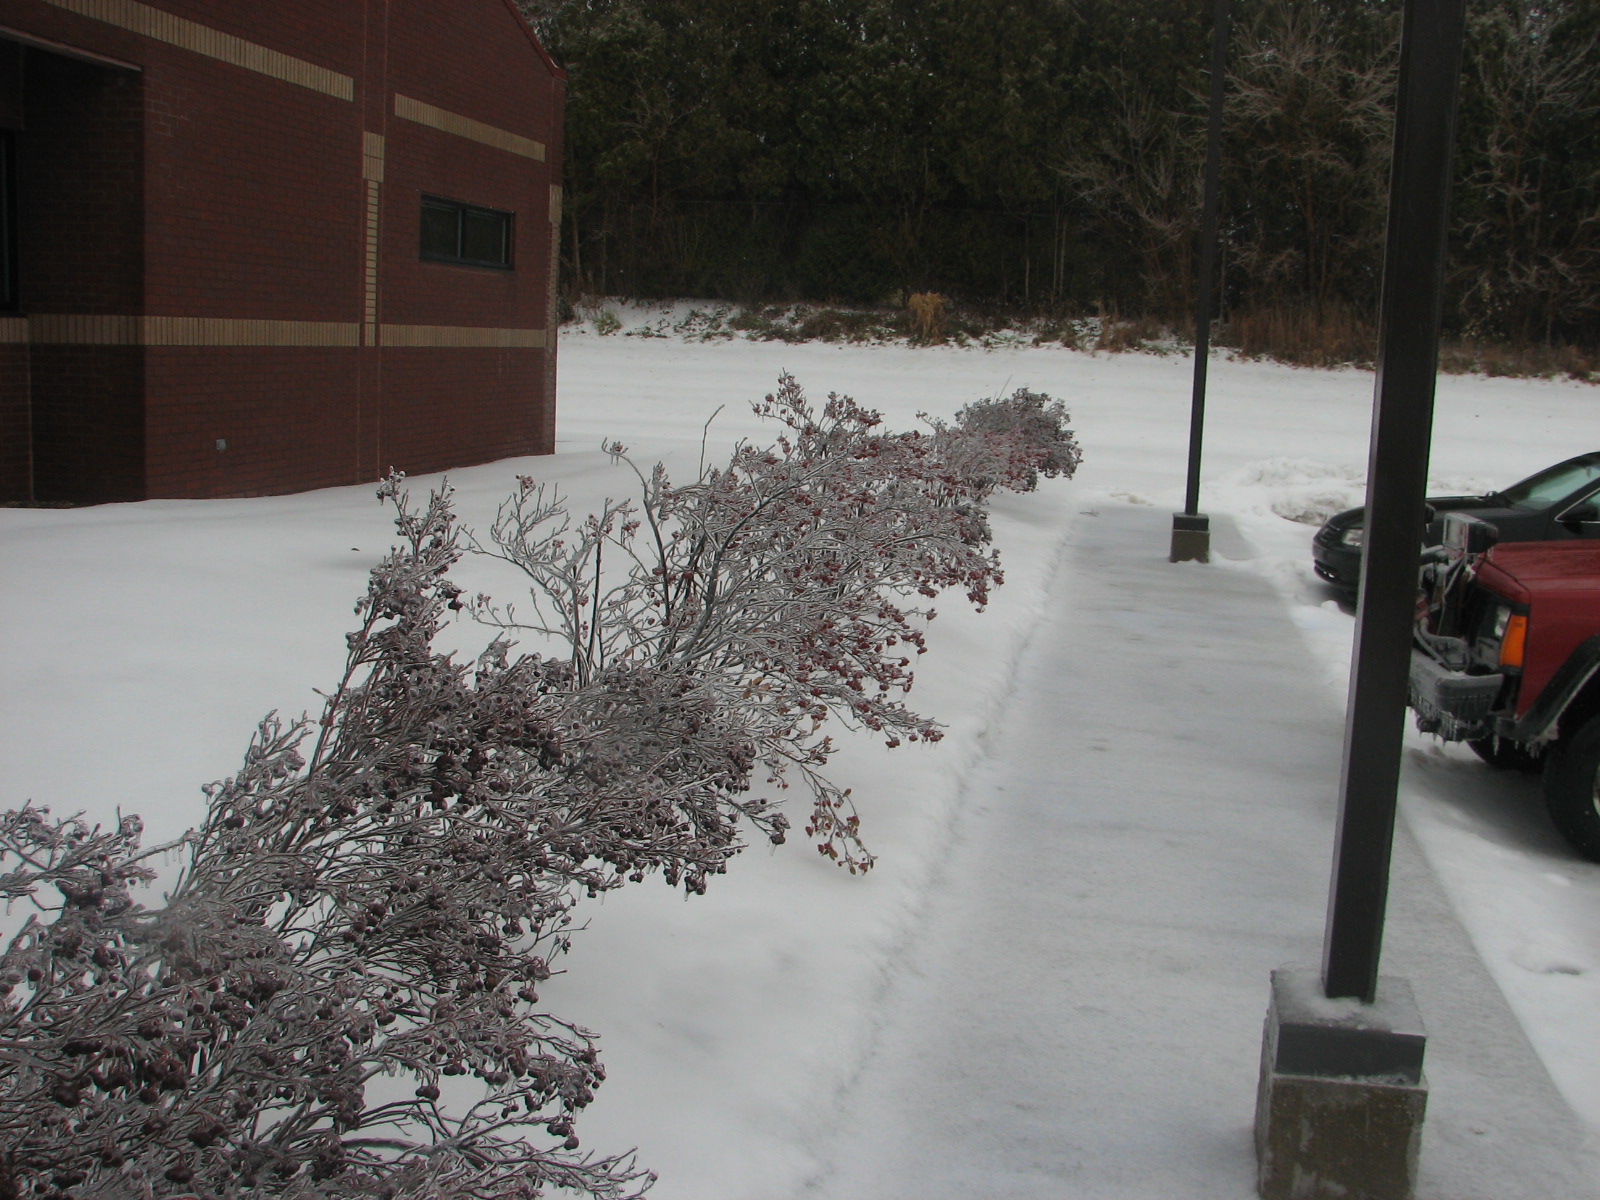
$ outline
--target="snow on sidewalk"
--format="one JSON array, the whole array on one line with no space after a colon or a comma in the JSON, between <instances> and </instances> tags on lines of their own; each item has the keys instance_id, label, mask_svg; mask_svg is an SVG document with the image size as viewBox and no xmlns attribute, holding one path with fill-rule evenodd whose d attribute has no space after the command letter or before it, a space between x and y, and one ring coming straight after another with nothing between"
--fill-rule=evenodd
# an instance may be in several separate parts
<instances>
[{"instance_id":1,"label":"snow on sidewalk","mask_svg":"<svg viewBox=\"0 0 1600 1200\"><path fill-rule=\"evenodd\" d=\"M1054 584L1055 618L1037 625L988 758L968 776L962 811L915 934L877 1008L873 1050L835 1107L838 1117L805 1194L842 1200L1070 1197L1074 1200L1246 1200L1254 1195L1251 1125L1269 970L1286 962L1318 959L1339 771L1341 714L1308 679L1304 648L1276 593L1253 571L1166 563L1167 513L1110 504L1078 518ZM1583 1136L1402 827L1398 839L1384 970L1411 979L1430 1033L1426 1072L1432 1087L1418 1194L1423 1200L1600 1195Z\"/></svg>"}]
</instances>

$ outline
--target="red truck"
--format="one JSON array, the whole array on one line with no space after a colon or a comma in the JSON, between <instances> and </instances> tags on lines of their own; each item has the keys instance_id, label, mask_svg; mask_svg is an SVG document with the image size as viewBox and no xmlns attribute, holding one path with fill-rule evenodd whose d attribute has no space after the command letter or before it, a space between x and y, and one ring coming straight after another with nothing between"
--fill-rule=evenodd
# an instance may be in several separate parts
<instances>
[{"instance_id":1,"label":"red truck","mask_svg":"<svg viewBox=\"0 0 1600 1200\"><path fill-rule=\"evenodd\" d=\"M1557 830L1585 857L1600 862L1600 539L1600 522L1585 522L1582 540L1496 544L1495 526L1461 512L1446 516L1444 542L1424 568L1410 672L1410 702L1419 728L1448 740L1462 740L1493 765L1542 772L1546 803Z\"/></svg>"}]
</instances>

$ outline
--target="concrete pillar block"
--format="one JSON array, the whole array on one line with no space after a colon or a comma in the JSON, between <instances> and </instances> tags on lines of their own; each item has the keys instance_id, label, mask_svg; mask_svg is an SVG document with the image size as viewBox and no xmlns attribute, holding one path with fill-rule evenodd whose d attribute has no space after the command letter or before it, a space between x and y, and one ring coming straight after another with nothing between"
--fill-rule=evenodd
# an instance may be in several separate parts
<instances>
[{"instance_id":1,"label":"concrete pillar block","mask_svg":"<svg viewBox=\"0 0 1600 1200\"><path fill-rule=\"evenodd\" d=\"M1194 561L1209 563L1209 517L1205 514L1174 513L1169 558L1170 562Z\"/></svg>"},{"instance_id":2,"label":"concrete pillar block","mask_svg":"<svg viewBox=\"0 0 1600 1200\"><path fill-rule=\"evenodd\" d=\"M1354 999L1330 1000L1323 996L1319 971L1285 967L1272 973L1272 998L1265 1029L1255 1125L1259 1194L1266 1200L1413 1200L1428 1088L1421 1071L1425 1036L1409 987L1403 979L1380 978L1377 997L1371 1006Z\"/></svg>"}]
</instances>

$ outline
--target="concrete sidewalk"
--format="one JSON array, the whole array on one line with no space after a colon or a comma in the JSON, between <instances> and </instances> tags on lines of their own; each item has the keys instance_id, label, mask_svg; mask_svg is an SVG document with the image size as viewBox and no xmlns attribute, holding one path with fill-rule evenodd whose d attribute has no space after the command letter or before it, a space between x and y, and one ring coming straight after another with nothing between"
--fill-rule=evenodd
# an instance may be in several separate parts
<instances>
[{"instance_id":1,"label":"concrete sidewalk","mask_svg":"<svg viewBox=\"0 0 1600 1200\"><path fill-rule=\"evenodd\" d=\"M1041 621L988 759L970 778L963 809L910 962L888 991L875 1051L844 1104L834 1167L812 1192L844 1200L1247 1200L1255 1195L1251 1125L1269 970L1285 963L1319 961L1340 766L1342 713L1312 676L1301 640L1269 583L1239 566L1166 563L1169 515L1146 507L1110 506L1078 518L1054 586L1061 618ZM1559 1095L1402 825L1397 834L1383 972L1410 979L1430 1035L1425 1072L1431 1088L1418 1195L1424 1200L1503 1200L1600 1197L1600 1176L1583 1128ZM985 904L986 883L999 875L1037 879L1026 910ZM1131 729L1106 714L1182 712L1179 722ZM1037 771L1039 746L1057 747L1059 770Z\"/></svg>"}]
</instances>

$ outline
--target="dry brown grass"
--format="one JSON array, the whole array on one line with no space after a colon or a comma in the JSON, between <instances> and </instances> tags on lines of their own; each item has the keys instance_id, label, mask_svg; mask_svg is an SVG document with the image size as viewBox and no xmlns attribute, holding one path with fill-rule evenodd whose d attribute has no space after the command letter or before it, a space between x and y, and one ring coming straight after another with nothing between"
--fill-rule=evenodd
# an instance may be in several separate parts
<instances>
[{"instance_id":1,"label":"dry brown grass","mask_svg":"<svg viewBox=\"0 0 1600 1200\"><path fill-rule=\"evenodd\" d=\"M1298 365L1323 367L1372 364L1376 348L1376 328L1344 305L1320 309L1292 306L1275 306L1236 310L1218 327L1214 339L1218 345L1232 347L1244 356L1270 358Z\"/></svg>"},{"instance_id":2,"label":"dry brown grass","mask_svg":"<svg viewBox=\"0 0 1600 1200\"><path fill-rule=\"evenodd\" d=\"M692 312L689 322L672 327L678 332L703 336L743 335L761 340L872 343L907 340L916 345L972 345L1060 344L1085 351L1186 353L1189 332L1149 315L1124 315L1114 303L1099 303L1094 314L1057 311L1043 315L1013 308L988 307L959 302L935 291L912 294L904 303L862 308L806 305L754 305L714 310L710 318ZM1376 354L1376 330L1347 307L1316 312L1308 307L1286 307L1236 309L1214 327L1213 343L1246 356L1316 367L1371 366ZM1600 385L1600 352L1573 346L1514 346L1477 340L1446 340L1440 346L1439 370L1448 374L1478 373L1502 377L1571 379ZM621 331L621 321L596 300L589 305L600 333Z\"/></svg>"},{"instance_id":3,"label":"dry brown grass","mask_svg":"<svg viewBox=\"0 0 1600 1200\"><path fill-rule=\"evenodd\" d=\"M946 297L936 292L919 293L909 295L907 305L912 317L914 338L925 343L936 343L944 340L944 326L948 303Z\"/></svg>"},{"instance_id":4,"label":"dry brown grass","mask_svg":"<svg viewBox=\"0 0 1600 1200\"><path fill-rule=\"evenodd\" d=\"M1098 336L1093 349L1114 353L1147 350L1170 335L1170 329L1156 318L1140 316L1124 318L1113 309L1101 316Z\"/></svg>"},{"instance_id":5,"label":"dry brown grass","mask_svg":"<svg viewBox=\"0 0 1600 1200\"><path fill-rule=\"evenodd\" d=\"M1219 329L1215 341L1249 357L1269 358L1299 365L1324 367L1347 365L1371 366L1376 358L1376 326L1344 306L1319 311L1306 307L1285 306L1234 311ZM1447 340L1440 344L1439 371L1449 374L1479 373L1491 376L1525 378L1567 378L1588 382L1600 382L1600 355L1572 346L1517 346L1468 340Z\"/></svg>"},{"instance_id":6,"label":"dry brown grass","mask_svg":"<svg viewBox=\"0 0 1600 1200\"><path fill-rule=\"evenodd\" d=\"M1570 345L1547 345L1515 346L1465 340L1443 343L1440 349L1439 370L1451 374L1481 373L1488 376L1526 378L1568 378L1583 382L1600 382L1600 356Z\"/></svg>"}]
</instances>

